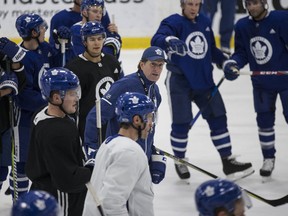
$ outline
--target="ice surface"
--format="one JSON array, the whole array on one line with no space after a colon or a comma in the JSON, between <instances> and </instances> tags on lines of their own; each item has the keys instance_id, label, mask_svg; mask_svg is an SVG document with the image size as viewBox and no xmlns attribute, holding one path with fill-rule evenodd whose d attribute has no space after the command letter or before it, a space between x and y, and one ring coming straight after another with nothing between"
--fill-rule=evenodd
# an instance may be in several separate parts
<instances>
[{"instance_id":1,"label":"ice surface","mask_svg":"<svg viewBox=\"0 0 288 216\"><path fill-rule=\"evenodd\" d=\"M237 182L242 188L247 189L267 199L277 199L288 194L288 172L285 167L288 163L288 137L287 128L282 112L282 107L279 98L277 104L277 110L275 130L276 132L276 163L271 182L263 184L259 175L259 170L262 165L262 158L258 136L253 105L251 81L249 76L241 76L237 80L232 82L225 80L220 87L220 91L224 100L227 111L229 129L231 137L234 155L240 155L236 160L243 161L251 161L256 173L244 179ZM175 172L173 160L167 158L167 170L165 179L158 185L154 185L155 198L154 201L155 216L189 216L198 215L195 208L194 197L195 188L204 181L212 178L195 170L191 169L191 177L188 183L180 180ZM208 126L201 116L195 123L189 134L189 139L188 150L186 156L189 157L189 162L206 170L220 177L224 177L220 158L210 139ZM158 82L163 100L159 110L159 114L158 123L156 131L155 144L158 148L172 153L169 139L171 119L167 98L167 94L164 82L166 75L166 68L162 73L161 78ZM246 211L246 215L253 216L269 216L273 215L278 216L288 215L288 205L273 207L269 205L251 197L254 206L250 209ZM122 65L126 74L135 72L143 50L123 50L121 54ZM12 202L10 196L5 196L4 192L7 188L8 181L6 181L0 194L0 216L9 215L9 210ZM224 73L223 72L215 68L214 72L216 84ZM193 107L194 114L198 113L198 108Z\"/></svg>"}]
</instances>

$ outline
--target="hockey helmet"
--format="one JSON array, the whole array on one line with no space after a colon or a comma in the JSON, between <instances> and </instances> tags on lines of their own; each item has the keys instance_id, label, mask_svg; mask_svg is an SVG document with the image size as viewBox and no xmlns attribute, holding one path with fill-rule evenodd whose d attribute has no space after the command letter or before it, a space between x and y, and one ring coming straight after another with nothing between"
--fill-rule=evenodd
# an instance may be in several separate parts
<instances>
[{"instance_id":1,"label":"hockey helmet","mask_svg":"<svg viewBox=\"0 0 288 216\"><path fill-rule=\"evenodd\" d=\"M187 0L180 0L180 3L181 5L187 2ZM204 2L204 0L201 0L202 5Z\"/></svg>"},{"instance_id":2,"label":"hockey helmet","mask_svg":"<svg viewBox=\"0 0 288 216\"><path fill-rule=\"evenodd\" d=\"M82 27L80 32L81 32L82 43L83 42L85 42L87 38L87 37L95 35L102 35L105 40L106 36L106 33L104 28L101 24L100 22L94 21L88 21L90 22L86 22Z\"/></svg>"},{"instance_id":3,"label":"hockey helmet","mask_svg":"<svg viewBox=\"0 0 288 216\"><path fill-rule=\"evenodd\" d=\"M48 26L45 20L37 14L32 13L30 14L23 14L19 16L16 20L16 28L20 36L20 37L24 38L31 37L32 30L34 30L38 33L40 33L40 27L43 26L47 29L48 29Z\"/></svg>"},{"instance_id":4,"label":"hockey helmet","mask_svg":"<svg viewBox=\"0 0 288 216\"><path fill-rule=\"evenodd\" d=\"M145 123L146 121L147 123L147 114L152 113L154 112L155 108L155 106L151 99L147 96L143 94L134 92L127 92L119 96L116 103L116 107L115 111L118 117L118 122L121 123L121 122L126 123L131 123L133 118L135 115L139 115Z\"/></svg>"},{"instance_id":5,"label":"hockey helmet","mask_svg":"<svg viewBox=\"0 0 288 216\"><path fill-rule=\"evenodd\" d=\"M103 16L105 16L106 12L106 10L104 4L104 0L84 0L81 2L81 6L80 9L82 13L84 10L88 10L90 7L94 6L101 7L103 11Z\"/></svg>"},{"instance_id":6,"label":"hockey helmet","mask_svg":"<svg viewBox=\"0 0 288 216\"><path fill-rule=\"evenodd\" d=\"M203 183L198 187L195 193L195 200L197 209L201 216L215 216L215 209L222 207L226 209L229 213L233 213L235 209L235 202L242 198L245 203L246 207L250 208L252 206L251 201L247 194L243 191L241 189L238 185L231 181L223 179L213 179L215 180L210 180Z\"/></svg>"},{"instance_id":7,"label":"hockey helmet","mask_svg":"<svg viewBox=\"0 0 288 216\"><path fill-rule=\"evenodd\" d=\"M80 92L79 84L79 80L77 76L71 71L65 68L59 68L52 68L48 70L43 73L40 79L40 85L42 96L47 100L49 99L51 91L59 91L62 99L64 97L67 90L77 89L79 91L78 93L77 91L79 99L81 97Z\"/></svg>"},{"instance_id":8,"label":"hockey helmet","mask_svg":"<svg viewBox=\"0 0 288 216\"><path fill-rule=\"evenodd\" d=\"M14 204L12 208L12 216L20 216L18 215L25 216L59 216L60 214L60 209L59 205L54 197L45 191L35 190L36 191L31 191L19 197L17 201Z\"/></svg>"},{"instance_id":9,"label":"hockey helmet","mask_svg":"<svg viewBox=\"0 0 288 216\"><path fill-rule=\"evenodd\" d=\"M260 1L262 4L265 10L268 10L268 5L267 0L260 0ZM242 0L243 7L245 10L247 6L246 6L248 2L252 1L256 1L254 0Z\"/></svg>"}]
</instances>

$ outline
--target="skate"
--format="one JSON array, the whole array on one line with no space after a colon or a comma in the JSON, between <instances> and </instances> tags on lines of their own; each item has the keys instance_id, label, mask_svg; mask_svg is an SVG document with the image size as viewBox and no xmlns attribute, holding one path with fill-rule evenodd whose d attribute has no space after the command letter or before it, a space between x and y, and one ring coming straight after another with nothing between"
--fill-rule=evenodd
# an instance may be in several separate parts
<instances>
[{"instance_id":1,"label":"skate","mask_svg":"<svg viewBox=\"0 0 288 216\"><path fill-rule=\"evenodd\" d=\"M251 163L247 163L239 162L236 160L235 156L230 156L227 158L222 158L223 167L223 171L229 180L234 181L244 178L254 173L254 170Z\"/></svg>"},{"instance_id":2,"label":"skate","mask_svg":"<svg viewBox=\"0 0 288 216\"><path fill-rule=\"evenodd\" d=\"M181 180L182 179L189 179L190 177L190 173L187 166L181 163L177 162L175 162L175 168L177 173ZM188 161L187 158L182 158L187 161Z\"/></svg>"},{"instance_id":3,"label":"skate","mask_svg":"<svg viewBox=\"0 0 288 216\"><path fill-rule=\"evenodd\" d=\"M262 177L262 182L264 183L270 180L271 178L272 173L274 169L275 162L275 158L268 158L264 159L262 168L260 170L260 174Z\"/></svg>"}]
</instances>

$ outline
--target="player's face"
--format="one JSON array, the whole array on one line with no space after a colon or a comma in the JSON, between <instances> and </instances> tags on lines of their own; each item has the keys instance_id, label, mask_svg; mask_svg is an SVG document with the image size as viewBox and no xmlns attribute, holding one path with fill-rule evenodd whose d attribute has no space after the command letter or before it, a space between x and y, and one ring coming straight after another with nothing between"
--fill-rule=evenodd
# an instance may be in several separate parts
<instances>
[{"instance_id":1,"label":"player's face","mask_svg":"<svg viewBox=\"0 0 288 216\"><path fill-rule=\"evenodd\" d=\"M199 12L201 4L201 0L187 0L182 6L183 14L190 20L194 20L197 16Z\"/></svg>"},{"instance_id":2,"label":"player's face","mask_svg":"<svg viewBox=\"0 0 288 216\"><path fill-rule=\"evenodd\" d=\"M143 72L147 79L153 82L154 82L158 81L162 72L163 68L165 62L163 60L160 60L156 61L151 61L141 62L141 64L140 65Z\"/></svg>"},{"instance_id":3,"label":"player's face","mask_svg":"<svg viewBox=\"0 0 288 216\"><path fill-rule=\"evenodd\" d=\"M249 13L255 20L259 20L263 19L266 15L266 13L263 13L266 11L263 4L261 0L250 0L245 2L246 7Z\"/></svg>"},{"instance_id":4,"label":"player's face","mask_svg":"<svg viewBox=\"0 0 288 216\"><path fill-rule=\"evenodd\" d=\"M94 6L93 6L89 8L88 13L88 17L89 21L96 21L100 22L102 18L103 14L103 10L102 7Z\"/></svg>"},{"instance_id":5,"label":"player's face","mask_svg":"<svg viewBox=\"0 0 288 216\"><path fill-rule=\"evenodd\" d=\"M87 37L86 44L87 52L88 52L90 56L94 57L98 57L102 54L101 53L103 47L104 39L103 35L95 35Z\"/></svg>"},{"instance_id":6,"label":"player's face","mask_svg":"<svg viewBox=\"0 0 288 216\"><path fill-rule=\"evenodd\" d=\"M44 24L39 26L39 30L38 39L40 43L44 42L45 40L45 33L47 30L47 26L45 22ZM34 31L35 35L34 36L38 37L36 35L38 34L35 32Z\"/></svg>"},{"instance_id":7,"label":"player's face","mask_svg":"<svg viewBox=\"0 0 288 216\"><path fill-rule=\"evenodd\" d=\"M154 116L153 113L149 113L148 115L147 113L147 121L145 126L146 126L141 132L141 137L142 139L146 139L148 136L152 127L153 127ZM144 124L143 122L143 126L144 128Z\"/></svg>"},{"instance_id":8,"label":"player's face","mask_svg":"<svg viewBox=\"0 0 288 216\"><path fill-rule=\"evenodd\" d=\"M63 100L63 108L68 114L72 114L76 112L78 108L78 103L80 96L80 91L79 89L75 89L73 90L67 90L65 96Z\"/></svg>"}]
</instances>

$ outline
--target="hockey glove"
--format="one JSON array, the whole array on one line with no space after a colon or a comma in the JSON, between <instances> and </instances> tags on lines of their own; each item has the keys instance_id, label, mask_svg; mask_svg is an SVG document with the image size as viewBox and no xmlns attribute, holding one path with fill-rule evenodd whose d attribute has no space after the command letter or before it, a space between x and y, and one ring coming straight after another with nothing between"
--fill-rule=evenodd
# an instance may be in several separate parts
<instances>
[{"instance_id":1,"label":"hockey glove","mask_svg":"<svg viewBox=\"0 0 288 216\"><path fill-rule=\"evenodd\" d=\"M22 48L13 42L8 39L9 38L3 37L1 38L0 39L0 52L4 53L6 55L14 62L20 62L24 57L26 53Z\"/></svg>"},{"instance_id":2,"label":"hockey glove","mask_svg":"<svg viewBox=\"0 0 288 216\"><path fill-rule=\"evenodd\" d=\"M177 37L171 36L169 36L165 38L166 44L167 42L168 50L168 51L176 54L181 56L185 56L188 50L187 46L181 39L180 41Z\"/></svg>"},{"instance_id":3,"label":"hockey glove","mask_svg":"<svg viewBox=\"0 0 288 216\"><path fill-rule=\"evenodd\" d=\"M152 154L150 164L149 163L151 177L154 184L158 184L164 179L166 170L166 162L167 158L164 155L160 154Z\"/></svg>"},{"instance_id":4,"label":"hockey glove","mask_svg":"<svg viewBox=\"0 0 288 216\"><path fill-rule=\"evenodd\" d=\"M94 158L92 159L93 158L89 159L85 162L84 167L89 168L92 173L95 163L95 159Z\"/></svg>"},{"instance_id":5,"label":"hockey glove","mask_svg":"<svg viewBox=\"0 0 288 216\"><path fill-rule=\"evenodd\" d=\"M107 37L105 40L104 45L102 46L110 47L114 56L117 57L119 55L121 47L121 42L120 37Z\"/></svg>"},{"instance_id":6,"label":"hockey glove","mask_svg":"<svg viewBox=\"0 0 288 216\"><path fill-rule=\"evenodd\" d=\"M69 45L71 41L71 31L68 27L64 26L60 26L57 30L55 28L53 31L53 36L55 43L56 48L59 49L59 47L63 42L69 46Z\"/></svg>"},{"instance_id":7,"label":"hockey glove","mask_svg":"<svg viewBox=\"0 0 288 216\"><path fill-rule=\"evenodd\" d=\"M3 73L2 74L0 78L0 90L9 88L13 90L12 91L10 95L17 95L18 93L18 81L16 76L15 73L10 73L9 75L5 72Z\"/></svg>"},{"instance_id":8,"label":"hockey glove","mask_svg":"<svg viewBox=\"0 0 288 216\"><path fill-rule=\"evenodd\" d=\"M86 150L87 158L90 159L95 159L97 150L93 148L86 146Z\"/></svg>"},{"instance_id":9,"label":"hockey glove","mask_svg":"<svg viewBox=\"0 0 288 216\"><path fill-rule=\"evenodd\" d=\"M239 73L239 67L236 61L232 60L228 60L223 63L223 68L225 76L226 79L232 81L236 79L237 77L238 79Z\"/></svg>"}]
</instances>

